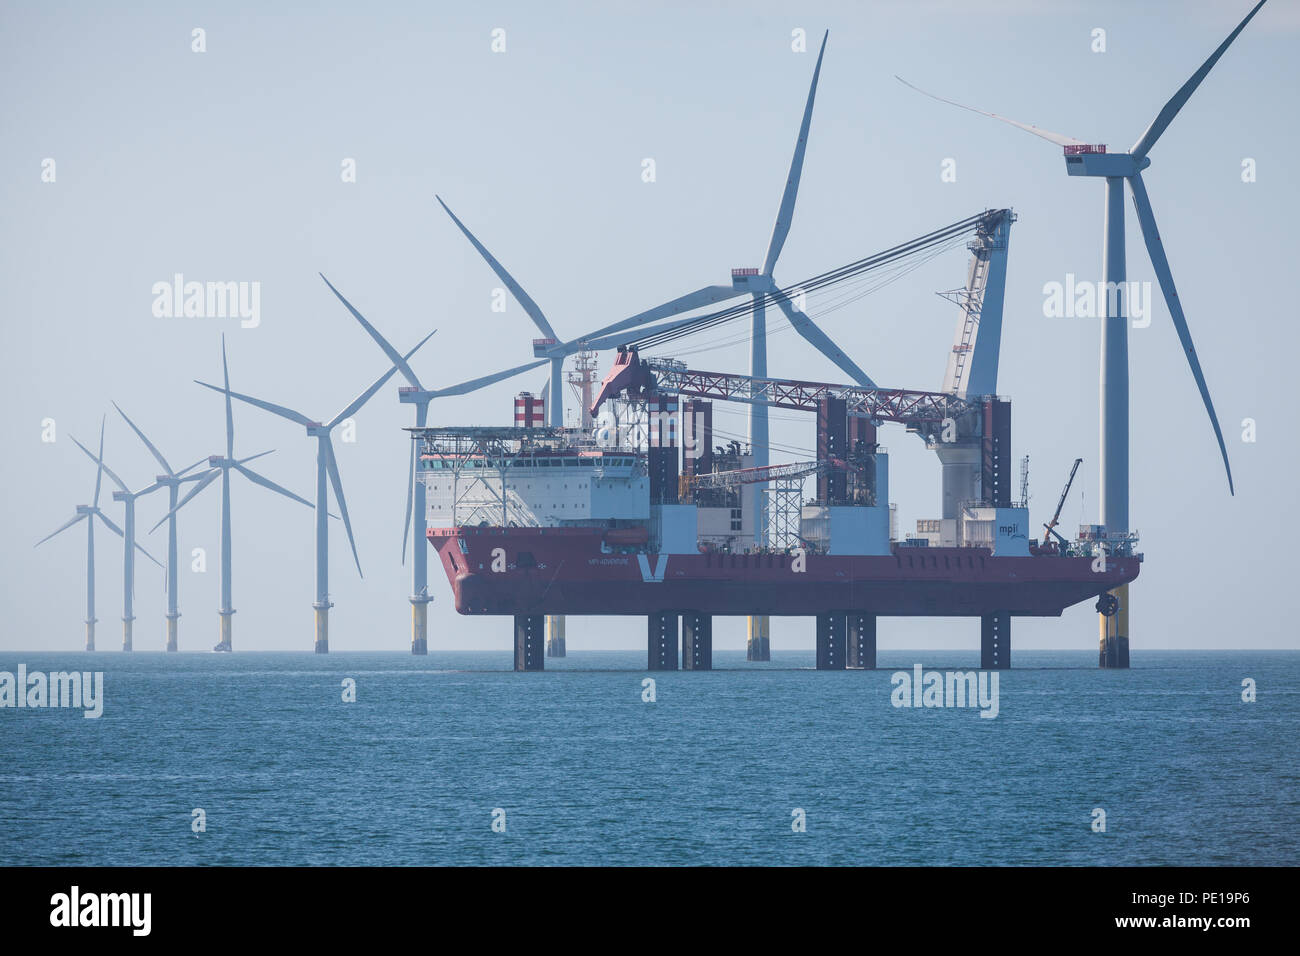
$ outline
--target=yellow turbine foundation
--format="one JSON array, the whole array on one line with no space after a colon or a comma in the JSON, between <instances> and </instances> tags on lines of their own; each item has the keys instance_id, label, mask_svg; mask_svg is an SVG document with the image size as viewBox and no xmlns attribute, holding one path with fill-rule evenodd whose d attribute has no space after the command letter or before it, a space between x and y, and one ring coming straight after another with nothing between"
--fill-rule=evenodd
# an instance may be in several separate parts
<instances>
[{"instance_id":1,"label":"yellow turbine foundation","mask_svg":"<svg viewBox=\"0 0 1300 956\"><path fill-rule=\"evenodd\" d=\"M546 657L562 658L566 656L566 618L562 615L548 615L546 619Z\"/></svg>"},{"instance_id":2,"label":"yellow turbine foundation","mask_svg":"<svg viewBox=\"0 0 1300 956\"><path fill-rule=\"evenodd\" d=\"M328 653L329 649L328 630L328 607L315 607L315 653Z\"/></svg>"},{"instance_id":3,"label":"yellow turbine foundation","mask_svg":"<svg viewBox=\"0 0 1300 956\"><path fill-rule=\"evenodd\" d=\"M413 655L427 655L427 601L412 601L412 645L411 649Z\"/></svg>"},{"instance_id":4,"label":"yellow turbine foundation","mask_svg":"<svg viewBox=\"0 0 1300 956\"><path fill-rule=\"evenodd\" d=\"M1099 666L1103 668L1121 668L1126 669L1130 667L1129 648L1129 608L1128 583L1108 592L1119 601L1117 613L1111 616L1099 615L1100 640L1099 645Z\"/></svg>"},{"instance_id":5,"label":"yellow turbine foundation","mask_svg":"<svg viewBox=\"0 0 1300 956\"><path fill-rule=\"evenodd\" d=\"M748 616L747 661L770 661L770 616Z\"/></svg>"}]
</instances>

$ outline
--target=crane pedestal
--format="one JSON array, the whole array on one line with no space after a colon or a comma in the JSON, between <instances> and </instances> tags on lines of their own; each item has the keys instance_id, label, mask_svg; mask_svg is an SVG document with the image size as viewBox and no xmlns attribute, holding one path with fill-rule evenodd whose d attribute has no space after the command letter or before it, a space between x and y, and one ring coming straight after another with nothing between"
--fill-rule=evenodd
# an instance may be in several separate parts
<instances>
[{"instance_id":1,"label":"crane pedestal","mask_svg":"<svg viewBox=\"0 0 1300 956\"><path fill-rule=\"evenodd\" d=\"M1004 612L981 616L981 670L1010 669L1011 632L1010 615Z\"/></svg>"},{"instance_id":2,"label":"crane pedestal","mask_svg":"<svg viewBox=\"0 0 1300 956\"><path fill-rule=\"evenodd\" d=\"M847 616L847 667L857 669L876 669L877 633L877 620L875 615L860 613L852 613Z\"/></svg>"},{"instance_id":3,"label":"crane pedestal","mask_svg":"<svg viewBox=\"0 0 1300 956\"><path fill-rule=\"evenodd\" d=\"M661 612L648 615L648 669L652 671L661 670L678 670L678 615L670 612Z\"/></svg>"},{"instance_id":4,"label":"crane pedestal","mask_svg":"<svg viewBox=\"0 0 1300 956\"><path fill-rule=\"evenodd\" d=\"M844 670L846 665L845 649L846 645L846 614L832 612L816 615L816 669L821 670Z\"/></svg>"},{"instance_id":5,"label":"crane pedestal","mask_svg":"<svg viewBox=\"0 0 1300 956\"><path fill-rule=\"evenodd\" d=\"M544 623L545 619L543 615L515 615L514 620L514 671L544 671Z\"/></svg>"},{"instance_id":6,"label":"crane pedestal","mask_svg":"<svg viewBox=\"0 0 1300 956\"><path fill-rule=\"evenodd\" d=\"M683 670L712 670L712 615L695 612L684 612L681 617L682 628L681 639L681 665Z\"/></svg>"}]
</instances>

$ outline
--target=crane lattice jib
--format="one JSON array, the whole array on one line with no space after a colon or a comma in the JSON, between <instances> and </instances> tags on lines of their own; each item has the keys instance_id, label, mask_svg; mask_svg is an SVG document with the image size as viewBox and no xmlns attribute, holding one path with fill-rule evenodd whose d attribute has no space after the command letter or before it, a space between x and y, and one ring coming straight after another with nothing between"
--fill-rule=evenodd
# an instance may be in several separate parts
<instances>
[{"instance_id":1,"label":"crane lattice jib","mask_svg":"<svg viewBox=\"0 0 1300 956\"><path fill-rule=\"evenodd\" d=\"M657 391L710 399L769 405L778 408L815 412L820 401L827 398L845 399L848 414L878 422L887 421L911 425L940 423L976 408L975 404L945 393L898 389L873 389L857 386L801 381L755 378L744 375L688 369L671 360L642 359L654 374Z\"/></svg>"}]
</instances>

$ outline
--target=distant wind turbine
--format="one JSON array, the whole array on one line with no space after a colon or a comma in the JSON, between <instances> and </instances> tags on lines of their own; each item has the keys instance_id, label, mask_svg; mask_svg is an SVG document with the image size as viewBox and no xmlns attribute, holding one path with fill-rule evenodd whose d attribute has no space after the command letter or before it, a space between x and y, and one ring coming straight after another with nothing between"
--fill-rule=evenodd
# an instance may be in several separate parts
<instances>
[{"instance_id":1,"label":"distant wind turbine","mask_svg":"<svg viewBox=\"0 0 1300 956\"><path fill-rule=\"evenodd\" d=\"M233 448L233 413L229 390L228 365L223 334L222 344L223 379L226 393L225 403L226 441L225 454L209 456L208 463L210 467L191 491L152 528L151 532L175 515L178 510L200 493L219 476L222 480L222 492L220 530L220 580L219 641L214 651L232 651L232 618L233 614L231 570L232 544L230 487L231 471L236 471L252 482L309 507L312 502L291 492L247 467L248 462L271 453L267 451L241 459L235 459Z\"/></svg>"},{"instance_id":2,"label":"distant wind turbine","mask_svg":"<svg viewBox=\"0 0 1300 956\"><path fill-rule=\"evenodd\" d=\"M94 494L91 505L77 505L75 516L35 544L37 547L86 518L87 524L87 560L86 629L85 650L95 651L95 582L94 559L94 521L97 517L109 529L120 537L124 537L124 532L102 512L98 505L103 473L102 463L97 469ZM106 416L101 421L101 433L98 459L102 461Z\"/></svg>"},{"instance_id":3,"label":"distant wind turbine","mask_svg":"<svg viewBox=\"0 0 1300 956\"><path fill-rule=\"evenodd\" d=\"M190 473L205 461L206 457L179 471L173 470L156 446L146 437L141 429L114 403L116 409L164 470L163 474L157 474L155 484L137 494L147 494L159 488L168 488L168 554L166 568L167 574L166 651L173 652L178 651L178 619L180 615L178 604L178 571L177 516L179 490L183 483L201 481L205 473Z\"/></svg>"},{"instance_id":4,"label":"distant wind turbine","mask_svg":"<svg viewBox=\"0 0 1300 956\"><path fill-rule=\"evenodd\" d=\"M295 410L247 395L230 391L228 380L224 389L204 382L198 384L239 400L306 427L307 435L317 440L317 480L315 536L316 552L315 648L315 653L328 653L328 611L331 606L328 585L328 523L329 485L339 507L359 575L362 573L330 434L333 428L357 412L434 333L431 332L354 400L326 423L314 420Z\"/></svg>"},{"instance_id":5,"label":"distant wind turbine","mask_svg":"<svg viewBox=\"0 0 1300 956\"><path fill-rule=\"evenodd\" d=\"M124 513L123 602L123 651L133 651L134 552L137 548L162 569L162 564L152 557L147 550L136 543L135 526L135 503L138 498L164 486L156 481L151 485L132 493L125 483L102 461L102 447L100 457L92 453L73 436L72 440L117 486L119 491L113 493L113 499L124 503Z\"/></svg>"}]
</instances>

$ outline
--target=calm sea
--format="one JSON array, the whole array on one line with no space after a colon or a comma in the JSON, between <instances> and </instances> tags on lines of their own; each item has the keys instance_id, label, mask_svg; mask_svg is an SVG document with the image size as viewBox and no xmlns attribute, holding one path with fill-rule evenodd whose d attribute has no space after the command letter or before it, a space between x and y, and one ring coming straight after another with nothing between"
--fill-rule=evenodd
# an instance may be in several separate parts
<instances>
[{"instance_id":1,"label":"calm sea","mask_svg":"<svg viewBox=\"0 0 1300 956\"><path fill-rule=\"evenodd\" d=\"M875 672L815 672L812 653L774 652L771 664L746 664L742 652L717 652L714 673L656 673L655 702L643 702L644 653L577 653L540 674L514 674L505 653L336 654L0 654L0 671L93 669L105 672L104 715L92 721L73 710L0 709L0 864L1295 864L1300 861L1300 652L1135 652L1130 672L1099 672L1092 653L1016 652L1015 669L1001 674L998 717L970 709L904 709L891 706L891 672L921 664L939 670L975 668L975 653L882 651ZM1244 678L1257 682L1257 702L1241 701ZM342 701L345 678L356 680L356 702ZM205 811L206 832L191 832L196 807ZM1105 810L1106 832L1093 832L1094 809Z\"/></svg>"}]
</instances>

